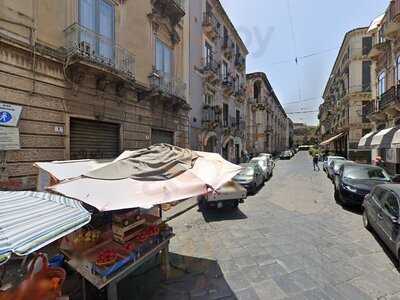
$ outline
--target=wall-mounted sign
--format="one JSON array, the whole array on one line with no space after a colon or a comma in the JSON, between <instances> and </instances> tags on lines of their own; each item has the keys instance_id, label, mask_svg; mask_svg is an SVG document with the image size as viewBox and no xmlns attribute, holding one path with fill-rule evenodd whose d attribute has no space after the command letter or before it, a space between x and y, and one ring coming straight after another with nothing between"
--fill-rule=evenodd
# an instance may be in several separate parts
<instances>
[{"instance_id":1,"label":"wall-mounted sign","mask_svg":"<svg viewBox=\"0 0 400 300\"><path fill-rule=\"evenodd\" d=\"M19 129L16 127L8 127L0 126L0 151L12 150L16 150L20 149L20 144Z\"/></svg>"},{"instance_id":2,"label":"wall-mounted sign","mask_svg":"<svg viewBox=\"0 0 400 300\"><path fill-rule=\"evenodd\" d=\"M20 118L22 108L21 106L13 105L1 102L0 103L0 126L7 126L16 127Z\"/></svg>"}]
</instances>

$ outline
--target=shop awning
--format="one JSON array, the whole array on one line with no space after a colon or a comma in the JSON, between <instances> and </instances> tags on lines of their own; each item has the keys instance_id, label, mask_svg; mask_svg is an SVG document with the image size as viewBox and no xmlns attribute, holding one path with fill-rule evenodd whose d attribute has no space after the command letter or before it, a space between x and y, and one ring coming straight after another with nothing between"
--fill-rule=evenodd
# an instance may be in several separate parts
<instances>
[{"instance_id":1,"label":"shop awning","mask_svg":"<svg viewBox=\"0 0 400 300\"><path fill-rule=\"evenodd\" d=\"M399 129L394 133L393 138L391 144L391 148L400 148L400 129Z\"/></svg>"},{"instance_id":2,"label":"shop awning","mask_svg":"<svg viewBox=\"0 0 400 300\"><path fill-rule=\"evenodd\" d=\"M80 174L70 171L81 169L73 165L81 163L71 161L64 164L57 163L57 174L53 174L54 169L51 163L36 165L58 179L63 178L64 180L49 189L66 196L80 200L102 211L125 209L139 207L148 209L156 205L191 198L206 193L209 187L216 190L233 177L241 170L240 166L231 163L222 158L220 154L194 151L183 149L169 145L155 145L148 148L134 151L126 151L113 161L99 168L90 170ZM72 174L76 175L72 178L66 178L65 174Z\"/></svg>"},{"instance_id":3,"label":"shop awning","mask_svg":"<svg viewBox=\"0 0 400 300\"><path fill-rule=\"evenodd\" d=\"M91 216L89 212L83 208L81 202L58 195L48 193L34 192L0 191L0 256L9 256L13 253L20 256L27 255L80 228L90 222Z\"/></svg>"},{"instance_id":4,"label":"shop awning","mask_svg":"<svg viewBox=\"0 0 400 300\"><path fill-rule=\"evenodd\" d=\"M394 127L390 128L387 128L380 131L375 134L372 139L371 143L371 147L374 148L391 148L391 144L392 142L393 136L397 129Z\"/></svg>"},{"instance_id":5,"label":"shop awning","mask_svg":"<svg viewBox=\"0 0 400 300\"><path fill-rule=\"evenodd\" d=\"M341 133L328 139L320 143L320 146L325 146L330 144L344 135L344 133Z\"/></svg>"},{"instance_id":6,"label":"shop awning","mask_svg":"<svg viewBox=\"0 0 400 300\"><path fill-rule=\"evenodd\" d=\"M358 145L358 148L365 149L365 148L369 148L371 147L371 143L374 136L374 135L378 133L375 131L371 131L373 132L370 132L361 138Z\"/></svg>"}]
</instances>

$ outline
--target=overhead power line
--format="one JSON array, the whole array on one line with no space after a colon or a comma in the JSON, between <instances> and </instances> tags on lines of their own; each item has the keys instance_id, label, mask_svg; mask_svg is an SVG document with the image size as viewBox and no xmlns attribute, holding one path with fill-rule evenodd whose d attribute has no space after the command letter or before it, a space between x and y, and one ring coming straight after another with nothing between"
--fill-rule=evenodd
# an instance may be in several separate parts
<instances>
[{"instance_id":1,"label":"overhead power line","mask_svg":"<svg viewBox=\"0 0 400 300\"><path fill-rule=\"evenodd\" d=\"M286 101L281 101L282 105L284 106L292 104L300 103L309 102L317 100L321 100L321 97L314 97L310 98L307 98L300 100L285 102Z\"/></svg>"},{"instance_id":2,"label":"overhead power line","mask_svg":"<svg viewBox=\"0 0 400 300\"><path fill-rule=\"evenodd\" d=\"M286 114L301 114L316 113L320 111L316 110L311 110L309 111L298 111L290 112L286 112Z\"/></svg>"},{"instance_id":3,"label":"overhead power line","mask_svg":"<svg viewBox=\"0 0 400 300\"><path fill-rule=\"evenodd\" d=\"M304 55L303 56L295 57L295 59L290 59L278 61L274 62L268 65L276 65L290 63L295 62L293 63L298 64L299 61L303 60L316 56L328 53L339 49L339 47L334 47L336 48L333 48L321 50Z\"/></svg>"}]
</instances>

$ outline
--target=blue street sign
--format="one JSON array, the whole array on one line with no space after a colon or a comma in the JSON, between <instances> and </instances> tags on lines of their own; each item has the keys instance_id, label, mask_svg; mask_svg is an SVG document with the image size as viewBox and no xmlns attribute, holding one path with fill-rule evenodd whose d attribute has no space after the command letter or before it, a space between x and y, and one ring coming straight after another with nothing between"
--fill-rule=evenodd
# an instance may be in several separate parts
<instances>
[{"instance_id":1,"label":"blue street sign","mask_svg":"<svg viewBox=\"0 0 400 300\"><path fill-rule=\"evenodd\" d=\"M12 116L9 112L5 111L0 111L0 124L6 124L11 122L12 120Z\"/></svg>"}]
</instances>

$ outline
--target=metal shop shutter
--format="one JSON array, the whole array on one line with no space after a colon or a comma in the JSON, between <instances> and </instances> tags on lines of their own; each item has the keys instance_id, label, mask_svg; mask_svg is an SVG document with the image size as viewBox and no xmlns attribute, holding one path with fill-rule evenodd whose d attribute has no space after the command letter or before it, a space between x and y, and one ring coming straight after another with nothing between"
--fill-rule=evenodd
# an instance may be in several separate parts
<instances>
[{"instance_id":1,"label":"metal shop shutter","mask_svg":"<svg viewBox=\"0 0 400 300\"><path fill-rule=\"evenodd\" d=\"M119 131L120 125L116 124L80 119L70 119L70 157L72 160L77 159L92 159L115 158L120 154L119 145Z\"/></svg>"},{"instance_id":2,"label":"metal shop shutter","mask_svg":"<svg viewBox=\"0 0 400 300\"><path fill-rule=\"evenodd\" d=\"M151 134L152 132L151 139L152 144L163 143L165 143L173 145L174 143L174 133L170 131L166 131L162 130L152 129Z\"/></svg>"}]
</instances>

